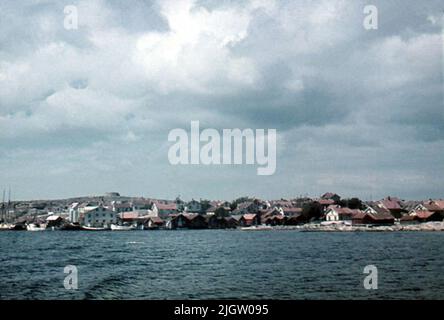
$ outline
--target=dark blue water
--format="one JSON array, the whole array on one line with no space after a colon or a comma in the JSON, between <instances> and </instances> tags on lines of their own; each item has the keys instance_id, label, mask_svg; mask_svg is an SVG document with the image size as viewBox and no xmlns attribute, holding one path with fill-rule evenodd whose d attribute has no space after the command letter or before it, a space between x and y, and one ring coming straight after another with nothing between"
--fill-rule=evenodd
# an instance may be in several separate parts
<instances>
[{"instance_id":1,"label":"dark blue water","mask_svg":"<svg viewBox=\"0 0 444 320\"><path fill-rule=\"evenodd\" d=\"M308 233L293 231L274 231L254 232L211 230L190 231L77 232L0 232L0 299L210 299L214 298L255 299L267 298L281 299L444 299L444 233L396 233ZM378 267L378 290L365 290L363 268L370 263ZM62 271L66 265L77 265L79 290L65 290L63 282L66 275Z\"/></svg>"}]
</instances>

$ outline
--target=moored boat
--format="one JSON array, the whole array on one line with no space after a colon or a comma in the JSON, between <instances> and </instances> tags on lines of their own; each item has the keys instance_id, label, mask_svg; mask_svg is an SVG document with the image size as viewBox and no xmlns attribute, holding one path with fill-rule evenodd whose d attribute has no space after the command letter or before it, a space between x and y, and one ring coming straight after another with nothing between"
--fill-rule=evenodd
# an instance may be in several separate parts
<instances>
[{"instance_id":1,"label":"moored boat","mask_svg":"<svg viewBox=\"0 0 444 320\"><path fill-rule=\"evenodd\" d=\"M243 227L239 228L243 231L259 231L272 230L274 229L270 226L265 226L261 225L259 226L255 226Z\"/></svg>"},{"instance_id":2,"label":"moored boat","mask_svg":"<svg viewBox=\"0 0 444 320\"><path fill-rule=\"evenodd\" d=\"M29 224L28 224L26 228L27 228L27 231L42 231L46 230L46 225L42 224L38 224L33 223Z\"/></svg>"},{"instance_id":3,"label":"moored boat","mask_svg":"<svg viewBox=\"0 0 444 320\"><path fill-rule=\"evenodd\" d=\"M14 229L14 225L12 224L7 223L3 223L1 224L0 225L0 231L5 231L12 230Z\"/></svg>"},{"instance_id":4,"label":"moored boat","mask_svg":"<svg viewBox=\"0 0 444 320\"><path fill-rule=\"evenodd\" d=\"M89 231L104 231L109 230L109 228L103 227L95 227L85 226L81 226L82 230Z\"/></svg>"},{"instance_id":5,"label":"moored boat","mask_svg":"<svg viewBox=\"0 0 444 320\"><path fill-rule=\"evenodd\" d=\"M82 230L82 227L77 223L67 223L63 225L62 225L60 229L60 230L67 231L75 231Z\"/></svg>"},{"instance_id":6,"label":"moored boat","mask_svg":"<svg viewBox=\"0 0 444 320\"><path fill-rule=\"evenodd\" d=\"M113 224L112 223L110 227L112 231L128 231L135 230L137 226L134 225L126 226L119 225Z\"/></svg>"}]
</instances>

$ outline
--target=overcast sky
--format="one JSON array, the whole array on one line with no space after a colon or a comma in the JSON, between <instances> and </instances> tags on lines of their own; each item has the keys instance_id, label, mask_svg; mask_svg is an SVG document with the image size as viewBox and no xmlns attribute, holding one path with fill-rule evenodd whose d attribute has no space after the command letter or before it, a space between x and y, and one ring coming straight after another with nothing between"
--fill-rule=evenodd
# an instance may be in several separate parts
<instances>
[{"instance_id":1,"label":"overcast sky","mask_svg":"<svg viewBox=\"0 0 444 320\"><path fill-rule=\"evenodd\" d=\"M166 198L194 198L231 199L244 195L266 198L294 197L300 195L318 196L327 191L334 191L345 197L358 196L365 199L377 199L389 194L407 199L444 198L444 133L442 1L331 1L206 1L42 1L0 1L0 188L11 186L14 199L58 198L85 195L99 195L111 190L126 195ZM203 128L275 128L278 134L276 174L270 176L256 176L256 166L172 166L168 160L168 132L175 128L189 129L191 120L199 120ZM363 7L371 3L379 9L378 30L365 30ZM78 7L79 28L75 30L64 29L64 6L72 4Z\"/></svg>"}]
</instances>

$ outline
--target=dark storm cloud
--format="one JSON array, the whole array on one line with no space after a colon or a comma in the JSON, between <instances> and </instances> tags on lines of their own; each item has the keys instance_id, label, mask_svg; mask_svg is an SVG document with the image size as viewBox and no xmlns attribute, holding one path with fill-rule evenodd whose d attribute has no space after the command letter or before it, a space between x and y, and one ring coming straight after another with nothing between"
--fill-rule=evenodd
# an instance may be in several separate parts
<instances>
[{"instance_id":1,"label":"dark storm cloud","mask_svg":"<svg viewBox=\"0 0 444 320\"><path fill-rule=\"evenodd\" d=\"M353 195L384 194L389 183L391 192L412 197L437 196L444 185L437 172L442 172L443 166L436 160L443 157L444 148L442 66L442 5L440 1L372 1L379 11L379 29L370 31L362 27L364 1L171 1L48 1L4 2L0 5L0 143L11 152L0 154L1 180L15 182L25 197L34 197L34 190L46 190L45 197L54 196L57 188L39 188L40 184L58 184L75 174L83 177L64 190L64 194L77 195L83 182L91 186L103 181L95 190L119 189L124 193L144 193L173 198L184 189L184 196L226 198L246 193L267 197L291 196L308 192L315 195L328 189ZM168 149L167 134L173 128L188 128L191 120L200 120L202 128L275 128L278 132L278 168L275 176L264 178L251 176L255 171L245 167L229 168L171 167L166 158ZM64 5L77 5L79 12L79 29L74 31L63 29ZM36 161L32 155L45 152L45 156Z\"/></svg>"}]
</instances>

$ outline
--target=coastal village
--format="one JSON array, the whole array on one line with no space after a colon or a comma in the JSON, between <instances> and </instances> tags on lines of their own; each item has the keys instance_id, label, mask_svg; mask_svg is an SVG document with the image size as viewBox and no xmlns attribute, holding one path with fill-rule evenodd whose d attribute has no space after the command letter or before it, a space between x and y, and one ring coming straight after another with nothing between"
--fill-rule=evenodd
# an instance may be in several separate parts
<instances>
[{"instance_id":1,"label":"coastal village","mask_svg":"<svg viewBox=\"0 0 444 320\"><path fill-rule=\"evenodd\" d=\"M230 229L253 230L274 230L297 229L304 231L379 231L417 230L444 231L444 200L434 199L415 201L408 201L389 196L377 201L362 201L357 198L342 199L337 193L328 192L317 198L301 197L293 199L267 200L245 197L230 201L193 200L186 202L179 197L174 200L163 200L140 197L125 197L114 191L101 196L72 198L63 200L13 201L4 199L0 207L0 230L24 230L33 231L56 230L118 231L172 229Z\"/></svg>"}]
</instances>

